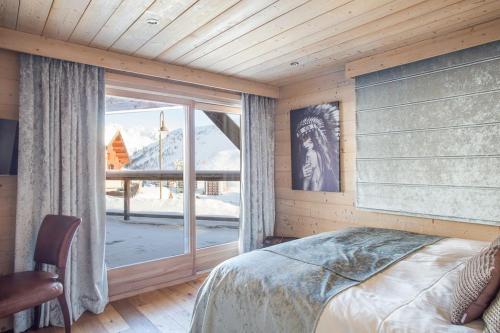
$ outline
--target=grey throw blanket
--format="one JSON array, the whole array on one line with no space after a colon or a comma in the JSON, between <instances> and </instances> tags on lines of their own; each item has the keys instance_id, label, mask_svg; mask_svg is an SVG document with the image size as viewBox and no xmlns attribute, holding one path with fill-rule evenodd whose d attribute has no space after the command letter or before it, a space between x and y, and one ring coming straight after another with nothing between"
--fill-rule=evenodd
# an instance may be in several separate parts
<instances>
[{"instance_id":1,"label":"grey throw blanket","mask_svg":"<svg viewBox=\"0 0 500 333\"><path fill-rule=\"evenodd\" d=\"M266 332L314 332L318 320L324 307L329 299L345 289L364 281L394 263L424 246L437 242L441 237L424 235L394 230L371 228L355 228L334 232L324 233L244 254L226 261L214 269L208 277L198 293L191 324L191 331L196 333L253 332L257 333Z\"/></svg>"}]
</instances>

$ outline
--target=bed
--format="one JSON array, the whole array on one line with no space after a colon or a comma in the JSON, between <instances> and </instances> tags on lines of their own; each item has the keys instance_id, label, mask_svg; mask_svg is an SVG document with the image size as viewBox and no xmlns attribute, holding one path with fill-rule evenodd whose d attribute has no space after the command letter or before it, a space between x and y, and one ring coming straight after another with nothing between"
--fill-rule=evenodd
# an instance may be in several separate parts
<instances>
[{"instance_id":1,"label":"bed","mask_svg":"<svg viewBox=\"0 0 500 333\"><path fill-rule=\"evenodd\" d=\"M490 243L484 242L451 238L441 240L420 250L397 263L363 283L346 290L331 299L325 307L320 317L316 333L332 333L331 327L336 327L338 332L459 332L463 333L482 332L483 328L483 322L478 320L464 326L454 325L450 323L449 311L452 291L458 274L466 259L476 254L483 248L487 247ZM351 320L354 318L363 318L363 320Z\"/></svg>"},{"instance_id":2,"label":"bed","mask_svg":"<svg viewBox=\"0 0 500 333\"><path fill-rule=\"evenodd\" d=\"M487 242L429 236L391 230L371 228L354 228L343 231L322 234L248 253L226 261L213 270L201 288L197 298L191 325L191 332L199 333L250 332L417 332L482 332L483 324L481 319L462 326L450 324L449 312L452 292L458 273L466 260L488 246ZM336 251L343 246L346 250Z\"/></svg>"}]
</instances>

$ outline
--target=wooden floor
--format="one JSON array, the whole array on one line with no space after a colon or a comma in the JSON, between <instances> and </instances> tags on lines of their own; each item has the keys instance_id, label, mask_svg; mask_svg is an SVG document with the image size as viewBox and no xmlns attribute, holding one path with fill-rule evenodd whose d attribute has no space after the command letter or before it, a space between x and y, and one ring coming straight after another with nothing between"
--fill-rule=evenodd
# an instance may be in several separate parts
<instances>
[{"instance_id":1,"label":"wooden floor","mask_svg":"<svg viewBox=\"0 0 500 333\"><path fill-rule=\"evenodd\" d=\"M72 333L102 333L116 333L120 332L133 333L187 332L189 328L190 319L197 291L203 281L203 277L194 281L175 286L165 288L110 303L102 314L97 315L86 313L72 326ZM62 333L65 331L61 328L50 327L38 330L37 333Z\"/></svg>"}]
</instances>

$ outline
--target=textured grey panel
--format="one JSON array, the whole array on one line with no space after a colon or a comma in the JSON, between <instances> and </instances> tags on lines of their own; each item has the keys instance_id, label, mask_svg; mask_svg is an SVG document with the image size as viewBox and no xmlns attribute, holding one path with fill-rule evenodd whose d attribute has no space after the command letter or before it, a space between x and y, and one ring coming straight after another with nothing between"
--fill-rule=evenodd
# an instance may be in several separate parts
<instances>
[{"instance_id":1,"label":"textured grey panel","mask_svg":"<svg viewBox=\"0 0 500 333\"><path fill-rule=\"evenodd\" d=\"M367 111L357 113L357 119L358 123L357 132L359 134L379 133L386 131L397 131L421 129L429 127L429 119L432 119L432 128L500 122L500 112L476 112L480 108L492 110L500 110L500 91L494 92L472 95L449 99L426 102L404 106L393 107L384 109L377 112Z\"/></svg>"},{"instance_id":2,"label":"textured grey panel","mask_svg":"<svg viewBox=\"0 0 500 333\"><path fill-rule=\"evenodd\" d=\"M434 185L496 187L500 187L500 177L489 177L485 175L492 175L500 170L500 157L486 157L484 158L443 158L421 159L392 159L358 160L358 168L357 181L363 183L391 183L395 184Z\"/></svg>"},{"instance_id":3,"label":"textured grey panel","mask_svg":"<svg viewBox=\"0 0 500 333\"><path fill-rule=\"evenodd\" d=\"M498 207L500 200L500 189L493 189L458 187L443 187L415 186L404 186L380 184L358 184L358 198L361 208L375 208L380 210L401 212L405 213L410 212L421 215L431 215L441 217L448 217L467 220L474 220L491 222L496 221L500 221L500 211ZM364 203L370 203L369 207Z\"/></svg>"},{"instance_id":4,"label":"textured grey panel","mask_svg":"<svg viewBox=\"0 0 500 333\"><path fill-rule=\"evenodd\" d=\"M404 77L417 75L456 66L472 63L500 56L500 42L494 42L463 50L425 60L399 66L360 76L356 78L356 86L362 86L369 85L391 80L398 79Z\"/></svg>"},{"instance_id":5,"label":"textured grey panel","mask_svg":"<svg viewBox=\"0 0 500 333\"><path fill-rule=\"evenodd\" d=\"M356 78L357 124L357 207L384 211L391 211L403 214L431 216L482 223L500 224L500 41L466 50L390 69Z\"/></svg>"},{"instance_id":6,"label":"textured grey panel","mask_svg":"<svg viewBox=\"0 0 500 333\"><path fill-rule=\"evenodd\" d=\"M500 86L500 58L480 63L427 74L368 87L362 88L357 88L357 110L363 110L385 107L449 97L475 93L496 89Z\"/></svg>"},{"instance_id":7,"label":"textured grey panel","mask_svg":"<svg viewBox=\"0 0 500 333\"><path fill-rule=\"evenodd\" d=\"M457 156L480 155L500 155L500 124L453 128L433 130L406 132L399 132L371 135L361 135L357 137L357 158L364 158L422 157Z\"/></svg>"}]
</instances>

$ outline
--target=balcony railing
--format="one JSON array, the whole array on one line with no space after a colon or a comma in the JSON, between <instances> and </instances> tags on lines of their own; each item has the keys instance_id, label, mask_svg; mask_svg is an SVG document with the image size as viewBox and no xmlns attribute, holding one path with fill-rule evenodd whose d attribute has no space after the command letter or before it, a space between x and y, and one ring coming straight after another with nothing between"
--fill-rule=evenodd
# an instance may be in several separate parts
<instances>
[{"instance_id":1,"label":"balcony railing","mask_svg":"<svg viewBox=\"0 0 500 333\"><path fill-rule=\"evenodd\" d=\"M137 180L160 181L183 181L183 171L169 170L125 170L108 170L106 173L106 180L118 180L123 181L123 197L124 199L123 214L114 212L107 212L108 215L123 215L125 220L129 220L130 216L147 217L183 218L183 214L158 214L136 213L130 213L131 182ZM240 171L196 171L196 181L240 181ZM238 218L223 216L197 216L198 219L208 220L229 221L238 221Z\"/></svg>"}]
</instances>

